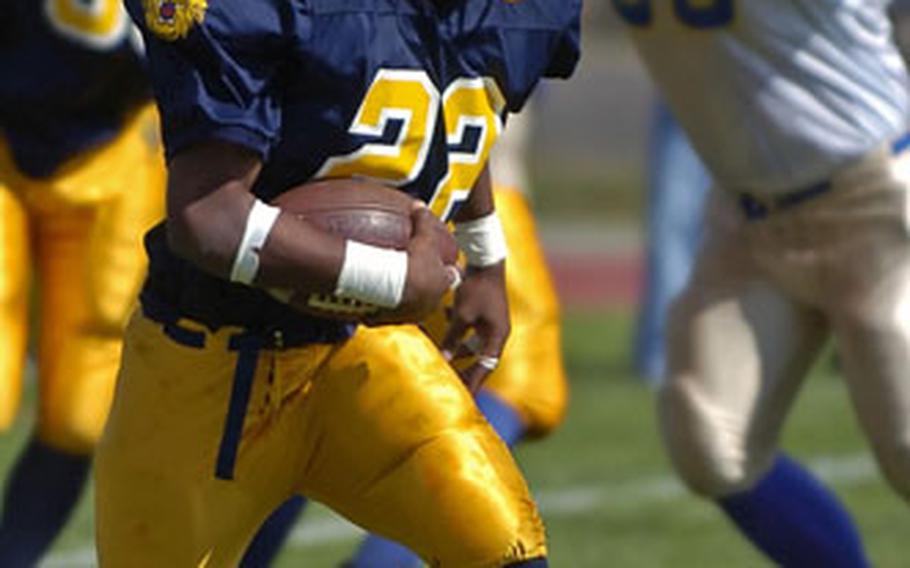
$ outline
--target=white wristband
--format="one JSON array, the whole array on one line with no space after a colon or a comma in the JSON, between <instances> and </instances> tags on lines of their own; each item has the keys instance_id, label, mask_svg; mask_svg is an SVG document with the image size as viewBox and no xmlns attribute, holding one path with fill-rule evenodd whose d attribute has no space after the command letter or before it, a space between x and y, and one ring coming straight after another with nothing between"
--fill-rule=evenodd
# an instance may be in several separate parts
<instances>
[{"instance_id":1,"label":"white wristband","mask_svg":"<svg viewBox=\"0 0 910 568\"><path fill-rule=\"evenodd\" d=\"M385 308L394 308L400 304L404 291L408 267L408 257L406 252L392 249L378 247L347 239L344 259L335 290L335 295L354 299Z\"/></svg>"},{"instance_id":2,"label":"white wristband","mask_svg":"<svg viewBox=\"0 0 910 568\"><path fill-rule=\"evenodd\" d=\"M258 272L259 266L259 252L264 245L270 232L280 213L280 208L268 205L257 198L249 212L243 236L236 253L230 276L231 281L248 285L252 284Z\"/></svg>"},{"instance_id":3,"label":"white wristband","mask_svg":"<svg viewBox=\"0 0 910 568\"><path fill-rule=\"evenodd\" d=\"M462 223L454 223L454 236L459 248L465 255L468 266L477 267L487 267L503 261L507 256L507 247L502 226L497 214L493 212L483 217Z\"/></svg>"}]
</instances>

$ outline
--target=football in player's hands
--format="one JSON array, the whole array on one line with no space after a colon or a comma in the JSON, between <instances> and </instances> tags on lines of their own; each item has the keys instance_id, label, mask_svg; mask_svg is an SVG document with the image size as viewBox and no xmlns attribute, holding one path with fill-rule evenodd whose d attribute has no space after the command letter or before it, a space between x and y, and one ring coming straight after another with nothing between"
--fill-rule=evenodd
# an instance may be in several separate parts
<instances>
[{"instance_id":1,"label":"football in player's hands","mask_svg":"<svg viewBox=\"0 0 910 568\"><path fill-rule=\"evenodd\" d=\"M372 181L356 179L332 179L304 184L281 194L273 200L273 204L328 232L374 246L404 250L408 248L413 236L415 200L404 192ZM298 294L293 290L271 289L271 295L301 311L316 316L355 321L363 321L374 317L381 312L381 308L360 301L331 294ZM421 222L438 232L434 238L440 259L444 265L455 265L457 257L457 245L446 225L434 217L432 221L425 219Z\"/></svg>"}]
</instances>

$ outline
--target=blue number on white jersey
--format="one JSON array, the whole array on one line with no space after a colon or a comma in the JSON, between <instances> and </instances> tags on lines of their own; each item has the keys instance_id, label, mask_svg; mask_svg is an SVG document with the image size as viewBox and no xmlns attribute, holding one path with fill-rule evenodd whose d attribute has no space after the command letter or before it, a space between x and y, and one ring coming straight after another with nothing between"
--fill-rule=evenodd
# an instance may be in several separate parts
<instances>
[{"instance_id":1,"label":"blue number on white jersey","mask_svg":"<svg viewBox=\"0 0 910 568\"><path fill-rule=\"evenodd\" d=\"M674 0L674 10L677 17L682 23L693 28L702 29L721 27L728 24L733 20L734 14L733 0L713 0L708 6L693 6L693 0ZM649 26L653 20L652 0L613 0L613 4L620 15L628 24L639 27Z\"/></svg>"}]
</instances>

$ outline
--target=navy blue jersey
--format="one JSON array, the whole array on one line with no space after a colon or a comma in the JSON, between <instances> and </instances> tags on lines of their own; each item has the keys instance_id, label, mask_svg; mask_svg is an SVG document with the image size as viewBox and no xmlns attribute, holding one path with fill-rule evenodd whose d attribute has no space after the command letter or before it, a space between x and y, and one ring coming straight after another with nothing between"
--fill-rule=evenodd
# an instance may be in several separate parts
<instances>
[{"instance_id":1,"label":"navy blue jersey","mask_svg":"<svg viewBox=\"0 0 910 568\"><path fill-rule=\"evenodd\" d=\"M580 0L456 0L435 3L429 0L211 0L207 7L205 0L126 0L129 11L144 33L155 94L161 110L165 146L169 157L196 143L214 138L240 144L260 154L265 164L253 190L264 201L309 180L339 177L365 177L395 186L424 201L443 219L452 216L473 186L509 112L519 110L541 77L564 77L570 75L578 59ZM170 290L194 287L242 288L226 283L217 284L169 255L161 232L149 239L152 267L151 289ZM235 321L231 305L214 311L231 322L252 325L256 315L269 313L260 305L273 302L257 291L243 290L256 309ZM178 300L181 313L198 313L198 301Z\"/></svg>"},{"instance_id":2,"label":"navy blue jersey","mask_svg":"<svg viewBox=\"0 0 910 568\"><path fill-rule=\"evenodd\" d=\"M0 27L0 132L8 144L18 167L25 173L34 177L48 176L65 160L82 151L110 140L119 132L127 116L151 96L141 57L131 40L132 26L119 0L4 0Z\"/></svg>"}]
</instances>

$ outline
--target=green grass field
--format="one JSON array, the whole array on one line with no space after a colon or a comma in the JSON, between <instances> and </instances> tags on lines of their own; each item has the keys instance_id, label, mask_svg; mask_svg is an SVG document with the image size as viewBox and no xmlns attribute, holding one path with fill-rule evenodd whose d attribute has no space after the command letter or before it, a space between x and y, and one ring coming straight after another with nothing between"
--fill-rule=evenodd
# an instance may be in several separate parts
<instances>
[{"instance_id":1,"label":"green grass field","mask_svg":"<svg viewBox=\"0 0 910 568\"><path fill-rule=\"evenodd\" d=\"M565 425L551 438L521 447L517 455L540 501L549 530L552 566L577 568L626 567L730 567L766 565L713 508L685 494L670 475L656 437L650 391L632 379L628 358L630 319L627 314L578 312L567 314L565 343L573 390L572 407ZM906 538L910 531L910 513L880 480L860 438L841 382L834 377L830 365L822 365L806 386L785 435L785 446L820 469L850 506L861 527L876 567L907 567ZM279 562L279 566L337 567L356 543L357 533L318 507L311 508ZM91 566L92 514L86 500L46 564L50 566ZM0 459L6 467L21 444L33 417L25 414L14 433L0 447Z\"/></svg>"}]
</instances>

